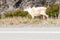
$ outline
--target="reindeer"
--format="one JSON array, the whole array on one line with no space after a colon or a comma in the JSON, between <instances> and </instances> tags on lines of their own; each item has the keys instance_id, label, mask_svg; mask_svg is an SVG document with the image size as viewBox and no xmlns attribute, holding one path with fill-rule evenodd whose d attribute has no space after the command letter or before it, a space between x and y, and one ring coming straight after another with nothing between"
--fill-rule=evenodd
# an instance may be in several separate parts
<instances>
[{"instance_id":1,"label":"reindeer","mask_svg":"<svg viewBox=\"0 0 60 40\"><path fill-rule=\"evenodd\" d=\"M41 16L42 14L43 18L44 19L48 18L48 16L46 13L46 9L48 8L44 7L31 7L33 8L30 7L25 9L24 10L24 11L28 11L28 12L32 17L33 18L36 16Z\"/></svg>"}]
</instances>

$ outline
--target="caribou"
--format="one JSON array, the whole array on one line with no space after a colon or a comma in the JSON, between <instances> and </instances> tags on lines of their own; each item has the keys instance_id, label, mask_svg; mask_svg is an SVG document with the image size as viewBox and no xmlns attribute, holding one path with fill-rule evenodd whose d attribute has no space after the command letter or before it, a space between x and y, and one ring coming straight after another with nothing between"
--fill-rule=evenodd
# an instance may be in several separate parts
<instances>
[{"instance_id":1,"label":"caribou","mask_svg":"<svg viewBox=\"0 0 60 40\"><path fill-rule=\"evenodd\" d=\"M33 8L29 7L27 8L25 8L24 11L27 11L32 17L33 19L35 16L39 16L42 15L43 17L41 18L45 19L43 18L48 18L48 15L46 13L46 9L48 8L44 7L31 7Z\"/></svg>"}]
</instances>

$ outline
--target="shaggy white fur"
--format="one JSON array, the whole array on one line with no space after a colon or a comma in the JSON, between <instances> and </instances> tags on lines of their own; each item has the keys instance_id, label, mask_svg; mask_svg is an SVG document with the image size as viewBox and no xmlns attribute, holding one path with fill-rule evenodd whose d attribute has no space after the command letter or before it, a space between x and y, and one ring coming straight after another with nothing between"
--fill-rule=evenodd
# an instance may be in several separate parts
<instances>
[{"instance_id":1,"label":"shaggy white fur","mask_svg":"<svg viewBox=\"0 0 60 40\"><path fill-rule=\"evenodd\" d=\"M44 7L31 7L33 8L30 7L25 9L24 10L24 11L28 11L32 17L33 19L35 15L36 16L42 15L48 18L48 15L46 13L46 9L48 8Z\"/></svg>"}]
</instances>

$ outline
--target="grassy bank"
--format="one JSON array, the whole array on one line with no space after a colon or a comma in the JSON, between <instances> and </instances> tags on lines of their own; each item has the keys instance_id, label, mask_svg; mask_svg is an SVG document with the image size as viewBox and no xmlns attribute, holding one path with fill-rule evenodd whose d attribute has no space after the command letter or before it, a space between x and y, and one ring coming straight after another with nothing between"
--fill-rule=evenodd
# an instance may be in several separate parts
<instances>
[{"instance_id":1,"label":"grassy bank","mask_svg":"<svg viewBox=\"0 0 60 40\"><path fill-rule=\"evenodd\" d=\"M45 20L39 19L31 19L24 17L23 18L19 17L10 17L12 18L7 17L9 18L4 18L0 19L0 24L7 24L11 25L16 24L60 24L60 19L49 19Z\"/></svg>"}]
</instances>

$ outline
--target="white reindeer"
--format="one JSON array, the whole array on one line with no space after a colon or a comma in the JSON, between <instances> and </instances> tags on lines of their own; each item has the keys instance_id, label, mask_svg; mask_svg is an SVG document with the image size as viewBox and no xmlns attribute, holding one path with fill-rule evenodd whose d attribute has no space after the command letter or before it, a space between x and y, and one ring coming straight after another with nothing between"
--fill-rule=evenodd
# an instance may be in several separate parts
<instances>
[{"instance_id":1,"label":"white reindeer","mask_svg":"<svg viewBox=\"0 0 60 40\"><path fill-rule=\"evenodd\" d=\"M30 7L25 9L24 10L24 11L28 11L31 16L32 16L33 19L35 15L36 16L43 15L43 19L45 15L46 18L48 18L48 15L45 13L47 8L45 7L31 7L33 8Z\"/></svg>"}]
</instances>

